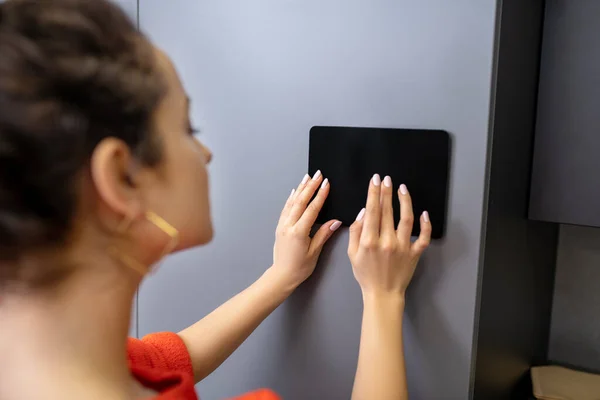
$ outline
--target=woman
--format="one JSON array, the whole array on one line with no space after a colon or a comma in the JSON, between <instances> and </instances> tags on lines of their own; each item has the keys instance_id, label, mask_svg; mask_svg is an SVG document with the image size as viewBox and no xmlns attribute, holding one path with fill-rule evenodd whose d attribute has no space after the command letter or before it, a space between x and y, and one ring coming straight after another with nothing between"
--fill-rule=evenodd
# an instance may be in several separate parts
<instances>
[{"instance_id":1,"label":"woman","mask_svg":"<svg viewBox=\"0 0 600 400\"><path fill-rule=\"evenodd\" d=\"M140 340L127 338L132 299L144 275L168 253L208 243L212 237L206 167L212 154L193 135L188 113L189 100L168 57L150 44L118 8L105 0L11 0L0 4L0 322L0 399L195 399L194 384L213 372L288 295L312 274L323 245L341 224L330 220L311 238L308 234L329 191L329 182L320 174L304 178L286 202L277 228L273 264L253 285L192 326L179 333L159 333ZM352 227L348 252L364 298L363 326L353 399L399 399L407 397L402 342L402 318L405 291L421 254L428 245L431 228L426 212L421 218L422 235L415 243L409 241L413 218L410 197L404 185L399 192L403 219L396 230L392 218L392 178L375 176L370 183L367 203ZM277 399L277 395L263 390L240 399Z\"/></svg>"}]
</instances>

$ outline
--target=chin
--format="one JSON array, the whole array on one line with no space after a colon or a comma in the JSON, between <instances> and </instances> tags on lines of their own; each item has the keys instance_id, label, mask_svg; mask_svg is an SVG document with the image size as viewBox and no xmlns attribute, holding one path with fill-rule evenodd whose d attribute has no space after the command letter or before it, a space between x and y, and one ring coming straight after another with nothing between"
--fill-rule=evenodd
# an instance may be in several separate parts
<instances>
[{"instance_id":1,"label":"chin","mask_svg":"<svg viewBox=\"0 0 600 400\"><path fill-rule=\"evenodd\" d=\"M211 242L213 238L214 234L213 229L211 224L209 226L191 235L189 233L185 235L179 243L174 252L184 251L205 245Z\"/></svg>"},{"instance_id":2,"label":"chin","mask_svg":"<svg viewBox=\"0 0 600 400\"><path fill-rule=\"evenodd\" d=\"M200 242L199 245L204 245L209 243L213 240L214 236L214 232L212 226L207 230L207 231Z\"/></svg>"},{"instance_id":3,"label":"chin","mask_svg":"<svg viewBox=\"0 0 600 400\"><path fill-rule=\"evenodd\" d=\"M201 246L210 243L213 239L214 235L214 231L213 226L211 221L209 221L198 234L196 245Z\"/></svg>"}]
</instances>

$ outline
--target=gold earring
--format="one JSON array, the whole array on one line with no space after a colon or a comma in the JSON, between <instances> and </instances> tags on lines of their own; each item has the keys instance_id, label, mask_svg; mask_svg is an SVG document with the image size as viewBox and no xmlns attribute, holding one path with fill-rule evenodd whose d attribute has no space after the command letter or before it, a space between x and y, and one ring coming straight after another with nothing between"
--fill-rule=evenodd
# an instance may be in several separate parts
<instances>
[{"instance_id":1,"label":"gold earring","mask_svg":"<svg viewBox=\"0 0 600 400\"><path fill-rule=\"evenodd\" d=\"M179 231L155 213L151 211L147 211L145 215L147 220L153 224L167 235L170 237L170 241L165 247L161 255L161 258L172 252L178 244L179 236Z\"/></svg>"},{"instance_id":2,"label":"gold earring","mask_svg":"<svg viewBox=\"0 0 600 400\"><path fill-rule=\"evenodd\" d=\"M177 245L179 237L179 231L154 212L148 211L145 215L146 219L167 235L170 237L170 242L166 245L161 254L160 259L173 251ZM147 266L133 257L122 252L115 246L110 246L108 250L112 255L118 258L127 266L140 274L140 275L145 276L150 270ZM120 234L125 234L130 227L135 217L127 216L122 221L117 229Z\"/></svg>"}]
</instances>

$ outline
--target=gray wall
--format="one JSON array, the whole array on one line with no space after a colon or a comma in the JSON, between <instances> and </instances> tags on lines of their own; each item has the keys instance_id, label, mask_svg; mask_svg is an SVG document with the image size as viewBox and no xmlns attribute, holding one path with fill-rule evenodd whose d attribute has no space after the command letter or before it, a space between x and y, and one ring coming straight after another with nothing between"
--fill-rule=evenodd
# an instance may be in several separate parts
<instances>
[{"instance_id":1,"label":"gray wall","mask_svg":"<svg viewBox=\"0 0 600 400\"><path fill-rule=\"evenodd\" d=\"M570 365L600 373L600 229L571 226L562 226L560 231L554 300L552 313L551 336L549 352L549 360L557 363Z\"/></svg>"},{"instance_id":2,"label":"gray wall","mask_svg":"<svg viewBox=\"0 0 600 400\"><path fill-rule=\"evenodd\" d=\"M433 245L421 265L409 294L405 325L406 348L411 399L467 399L469 392L482 220L496 12L496 0L395 0L309 0L298 2L275 0L202 2L185 0L140 0L140 27L173 57L193 101L193 118L205 132L202 138L216 154L211 166L213 214L217 235L212 245L172 257L143 285L139 298L139 333L182 329L200 318L259 277L270 264L275 224L286 196L306 171L309 127L317 124L436 128L451 131L454 141L447 238ZM223 398L261 386L273 387L287 399L349 399L354 375L360 330L361 296L346 255L347 232L342 231L326 250L315 277L305 284L215 373L199 386L204 400Z\"/></svg>"}]
</instances>

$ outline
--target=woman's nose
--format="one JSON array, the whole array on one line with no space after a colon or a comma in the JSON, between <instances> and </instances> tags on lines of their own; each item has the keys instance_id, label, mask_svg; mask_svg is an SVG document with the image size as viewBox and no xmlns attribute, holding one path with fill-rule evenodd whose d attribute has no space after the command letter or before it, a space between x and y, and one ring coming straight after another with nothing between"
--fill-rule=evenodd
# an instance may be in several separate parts
<instances>
[{"instance_id":1,"label":"woman's nose","mask_svg":"<svg viewBox=\"0 0 600 400\"><path fill-rule=\"evenodd\" d=\"M206 161L206 164L210 164L211 160L212 162L213 155L212 153L206 146L202 145L202 150L204 153Z\"/></svg>"}]
</instances>

